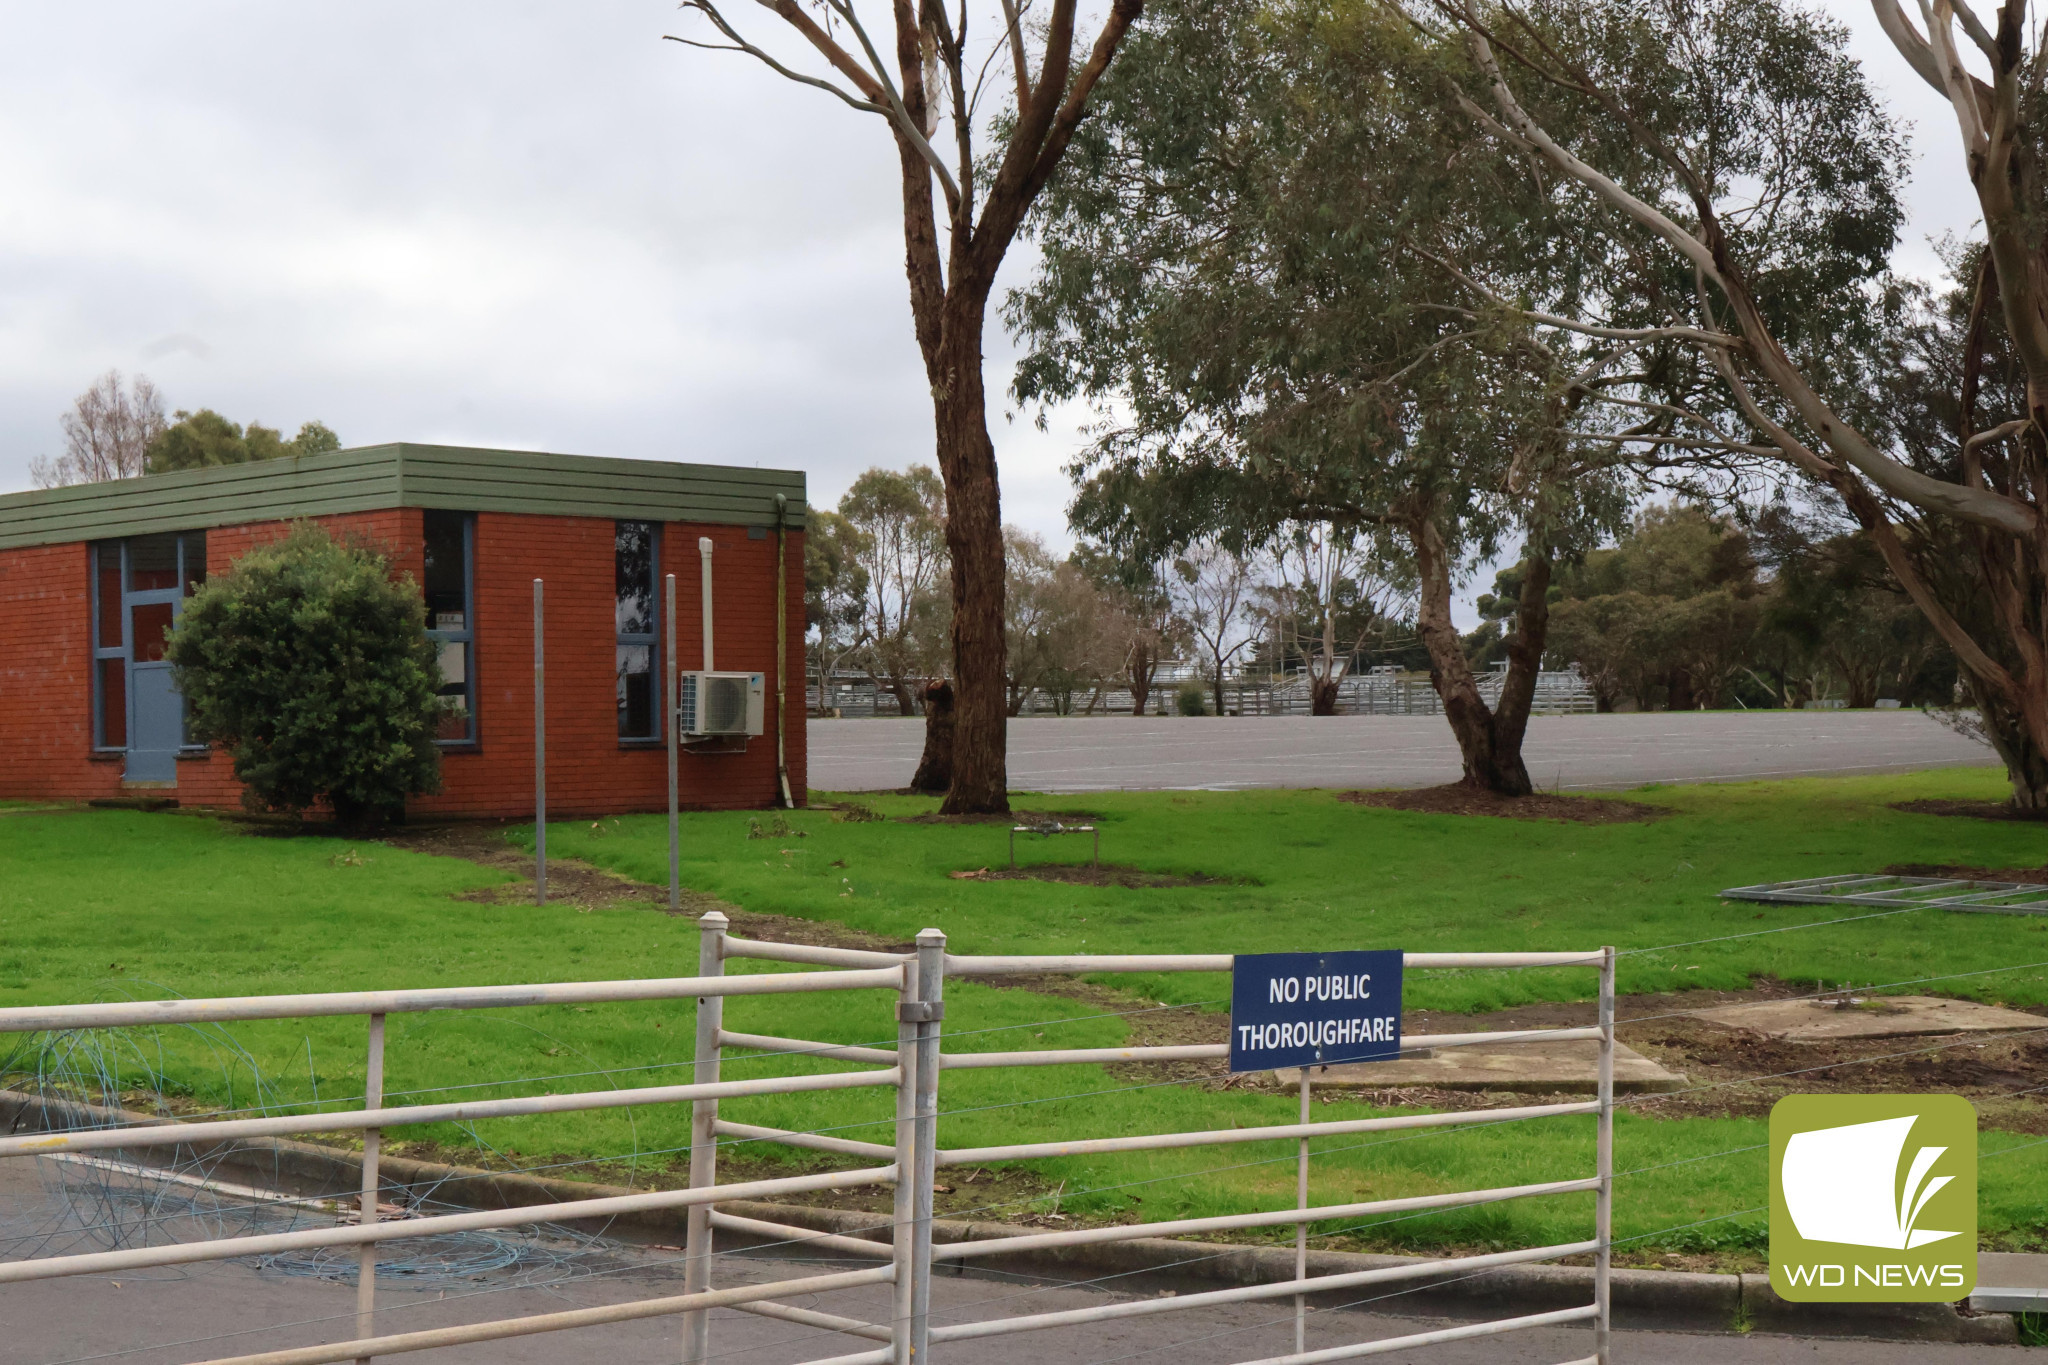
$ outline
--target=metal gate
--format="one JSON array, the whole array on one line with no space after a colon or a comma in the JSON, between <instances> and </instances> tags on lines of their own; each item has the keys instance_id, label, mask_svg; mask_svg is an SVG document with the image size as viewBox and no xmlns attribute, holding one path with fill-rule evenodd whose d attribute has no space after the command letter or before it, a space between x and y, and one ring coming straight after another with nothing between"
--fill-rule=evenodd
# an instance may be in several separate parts
<instances>
[{"instance_id":1,"label":"metal gate","mask_svg":"<svg viewBox=\"0 0 2048 1365\"><path fill-rule=\"evenodd\" d=\"M348 1342L219 1358L205 1365L317 1365L662 1316L680 1316L686 1365L711 1359L710 1310L727 1307L879 1343L811 1365L916 1365L979 1338L1242 1302L1294 1298L1299 1325L1308 1295L1585 1255L1594 1257L1594 1301L1581 1306L1307 1351L1297 1324L1297 1351L1256 1365L1313 1365L1533 1327L1590 1322L1595 1351L1567 1365L1607 1365L1613 1161L1614 951L1405 954L1407 968L1587 967L1599 970L1599 1024L1587 1027L1404 1037L1405 1049L1598 1039L1598 1092L1591 1101L1310 1123L1306 1083L1299 1124L1069 1139L975 1148L937 1146L940 1082L946 1070L1224 1058L1228 1044L947 1053L942 1046L946 979L1016 974L1230 972L1232 955L953 956L940 930L924 930L910 955L741 940L717 912L702 916L699 976L668 979L0 1009L0 1034L350 1014L368 1016L369 1086L360 1111L77 1129L0 1137L0 1156L134 1149L353 1129L364 1133L361 1224L0 1262L0 1284L327 1247L361 1248L356 1337ZM690 1183L685 1189L377 1222L378 1135L385 1127L689 1101L693 1105ZM416 1332L378 1334L374 1300L377 1247L397 1239L679 1208L687 1210L684 1294ZM695 1074L691 1084L398 1107L382 1105L383 1022L389 1013L681 999L696 1000ZM1130 1224L933 1244L933 1188L941 1168L1072 1155L1275 1141L1299 1140L1302 1172L1296 1206L1249 1214ZM1298 1229L1293 1280L966 1323L931 1323L933 1266L1049 1248L1291 1225ZM1307 1204L1308 1138L1585 1115L1596 1122L1596 1170L1580 1179L1317 1207ZM1595 1194L1595 1236L1583 1241L1320 1276L1306 1274L1306 1227L1327 1220L1585 1192ZM723 1027L726 997L794 992L894 992L897 1042L894 1050L734 1032ZM886 1144L730 1122L718 1113L722 1099L868 1087L895 1090L894 1142ZM889 1242L839 1236L721 1212L716 1204L881 1184L895 1189ZM881 1260L879 1266L721 1289L711 1282L719 1230ZM851 1170L720 1185L716 1158L721 1139L764 1141L874 1161ZM737 1082L719 1078L726 1047L868 1064L867 1069ZM864 1321L780 1302L784 1298L885 1283L893 1288L889 1320ZM750 958L832 970L726 975L727 961Z\"/></svg>"}]
</instances>

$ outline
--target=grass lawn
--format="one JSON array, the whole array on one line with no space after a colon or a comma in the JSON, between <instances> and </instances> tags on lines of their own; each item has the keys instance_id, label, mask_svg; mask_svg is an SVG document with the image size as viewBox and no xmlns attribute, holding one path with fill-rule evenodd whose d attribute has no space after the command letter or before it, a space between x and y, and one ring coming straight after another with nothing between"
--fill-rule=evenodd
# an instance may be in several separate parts
<instances>
[{"instance_id":1,"label":"grass lawn","mask_svg":"<svg viewBox=\"0 0 2048 1365\"><path fill-rule=\"evenodd\" d=\"M1358 807L1319 792L1110 794L1021 800L1020 806L1096 812L1109 862L1243 880L1239 884L1147 889L949 880L948 871L1003 865L1008 834L1001 827L838 821L825 811L792 813L788 837L748 838L756 814L704 813L684 817L684 882L747 909L828 920L901 939L936 923L958 951L1258 951L1334 946L1427 950L1654 946L1825 918L1813 910L1720 904L1721 886L1914 862L2009 866L2048 863L2048 831L2036 826L1896 813L1887 803L1921 797L1997 798L1998 774L1954 769L1908 776L1660 789L1629 794L1677 812L1655 823L1588 826L1414 814ZM381 845L250 836L209 817L110 811L15 812L0 822L0 1004L691 973L696 959L694 926L633 902L594 911L452 899L506 875ZM1758 973L1796 981L1880 983L2012 967L1921 989L2023 1005L2047 1002L2048 920L1918 912L1912 915L1625 957L1623 991L1745 986ZM691 1048L688 1004L644 1004L394 1017L388 1063L391 1091L491 1094L674 1081ZM208 1107L334 1102L362 1092L360 1020L259 1023L38 1043L10 1063L75 1082L160 1083ZM947 1075L945 1146L1292 1121L1293 1098L1183 1085L1136 1085L1093 1066ZM1756 1252L1766 1223L1759 1212L1664 1232L1763 1204L1765 1124L1753 1118L1662 1120L1621 1115L1617 1168L1631 1171L1617 1199L1617 1235L1649 1251ZM1316 1197L1333 1201L1573 1176L1591 1169L1591 1120L1565 1119L1429 1134L1374 1135L1319 1143ZM1072 1216L1200 1216L1292 1199L1290 1143L1037 1162L1024 1193L1055 1191ZM449 1149L481 1144L496 1162L530 1166L633 1157L665 1174L687 1139L688 1113L670 1107L419 1130L404 1136ZM948 988L951 1048L1115 1045L1128 1025L1080 1001L955 981ZM1356 1232L1353 1241L1376 1246L1506 1245L1586 1236L1589 1196L1410 1219ZM1981 1204L1988 1245L2048 1245L2039 1191L2048 1185L2048 1145L2021 1134L1985 1132ZM732 1027L849 1043L893 1038L887 999L879 995L732 1001ZM1466 972L1411 975L1409 1004L1469 1011L1591 994L1591 972ZM657 883L667 876L664 820L553 823L549 847ZM732 1118L794 1128L857 1125L886 1117L886 1095L844 1092L732 1103ZM1110 978L1135 1004L1221 1002L1221 977ZM941 1212L1000 1202L963 1174ZM1086 857L1081 839L1029 843L1031 859ZM887 815L929 810L930 802L862 797ZM1318 1119L1387 1112L1337 1098Z\"/></svg>"}]
</instances>

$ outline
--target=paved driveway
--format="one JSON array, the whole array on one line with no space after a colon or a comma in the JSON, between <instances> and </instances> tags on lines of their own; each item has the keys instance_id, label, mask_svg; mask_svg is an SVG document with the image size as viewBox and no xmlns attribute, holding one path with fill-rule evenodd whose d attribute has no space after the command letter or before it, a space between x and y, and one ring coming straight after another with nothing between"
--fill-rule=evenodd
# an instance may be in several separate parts
<instances>
[{"instance_id":1,"label":"paved driveway","mask_svg":"<svg viewBox=\"0 0 2048 1365\"><path fill-rule=\"evenodd\" d=\"M1304 787L1416 787L1456 781L1461 771L1457 745L1442 717L1028 718L1009 722L1009 775L1015 789L1066 792L1113 789ZM1545 789L1624 789L1652 782L1702 782L1829 774L1865 773L1996 763L1990 749L1912 711L1669 713L1533 718L1524 751L1533 779ZM915 770L923 726L913 719L813 720L809 726L809 784L822 791L902 788Z\"/></svg>"}]
</instances>

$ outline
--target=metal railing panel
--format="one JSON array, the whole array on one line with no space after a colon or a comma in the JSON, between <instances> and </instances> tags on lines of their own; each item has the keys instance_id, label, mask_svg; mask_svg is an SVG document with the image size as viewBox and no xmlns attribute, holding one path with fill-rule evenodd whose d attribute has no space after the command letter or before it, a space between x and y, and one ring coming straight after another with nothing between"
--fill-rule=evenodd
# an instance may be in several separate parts
<instances>
[{"instance_id":1,"label":"metal railing panel","mask_svg":"<svg viewBox=\"0 0 2048 1365\"><path fill-rule=\"evenodd\" d=\"M1260 1213L1110 1226L951 1243L934 1250L935 1260L959 1260L1058 1247L1088 1245L1150 1237L1176 1237L1202 1233L1311 1223L1380 1213L1462 1207L1513 1199L1598 1191L1600 1184L1598 1177L1577 1180L1399 1198L1340 1205L1285 1209Z\"/></svg>"},{"instance_id":2,"label":"metal railing panel","mask_svg":"<svg viewBox=\"0 0 2048 1365\"><path fill-rule=\"evenodd\" d=\"M798 1227L729 1214L714 1208L708 1218L712 1226L747 1233L781 1242L799 1243L803 1249L827 1249L849 1254L888 1259L893 1253L890 1243L839 1234L822 1233Z\"/></svg>"},{"instance_id":3,"label":"metal railing panel","mask_svg":"<svg viewBox=\"0 0 2048 1365\"><path fill-rule=\"evenodd\" d=\"M1448 1273L1463 1273L1593 1252L1599 1243L1587 1241L1470 1257L1448 1258L1348 1273L1238 1287L1163 1298L1127 1300L1064 1311L943 1326L932 1330L933 1342L958 1341L1227 1304L1348 1289ZM1591 1315L1595 1308L1566 1310L1574 1314ZM1496 1330L1510 1330L1497 1324L1483 1325Z\"/></svg>"},{"instance_id":4,"label":"metal railing panel","mask_svg":"<svg viewBox=\"0 0 2048 1365\"><path fill-rule=\"evenodd\" d=\"M1601 1105L1597 1100L1546 1105L1440 1113L1387 1116L1380 1118L1173 1133L958 1149L940 1149L938 1163L946 1166L1003 1161L1278 1140L1323 1137L1401 1129L1483 1125L1538 1117L1598 1113Z\"/></svg>"},{"instance_id":5,"label":"metal railing panel","mask_svg":"<svg viewBox=\"0 0 2048 1365\"><path fill-rule=\"evenodd\" d=\"M666 1209L710 1204L720 1199L743 1200L891 1182L897 1170L892 1166L741 1183L714 1188L691 1188L428 1217L355 1226L345 1226L0 1262L0 1283L12 1283L328 1247L350 1246L522 1225L602 1218Z\"/></svg>"},{"instance_id":6,"label":"metal railing panel","mask_svg":"<svg viewBox=\"0 0 2048 1365\"><path fill-rule=\"evenodd\" d=\"M885 1342L892 1340L892 1330L885 1325L780 1303L772 1300L756 1300L729 1304L732 1308L755 1315L792 1323Z\"/></svg>"},{"instance_id":7,"label":"metal railing panel","mask_svg":"<svg viewBox=\"0 0 2048 1365\"><path fill-rule=\"evenodd\" d=\"M698 997L866 989L899 989L902 964L876 970L630 980L201 999L182 999L0 1008L0 1033L11 1033L236 1021L678 999Z\"/></svg>"},{"instance_id":8,"label":"metal railing panel","mask_svg":"<svg viewBox=\"0 0 2048 1365\"><path fill-rule=\"evenodd\" d=\"M454 1102L444 1104L185 1123L172 1120L126 1127L66 1130L0 1138L0 1156L171 1145L204 1144L228 1140L321 1132L366 1130L736 1097L811 1092L896 1085L899 1073L894 1069L632 1089Z\"/></svg>"},{"instance_id":9,"label":"metal railing panel","mask_svg":"<svg viewBox=\"0 0 2048 1365\"><path fill-rule=\"evenodd\" d=\"M884 1159L892 1159L896 1150L893 1146L764 1126L743 1124L718 1119L713 1128L715 1134L754 1140L771 1141L800 1148Z\"/></svg>"},{"instance_id":10,"label":"metal railing panel","mask_svg":"<svg viewBox=\"0 0 2048 1365\"><path fill-rule=\"evenodd\" d=\"M695 1074L691 1084L384 1108L374 1079L362 1110L34 1134L0 1139L0 1156L71 1149L185 1145L353 1128L370 1135L407 1125L686 1102L693 1106L689 1188L353 1225L0 1263L0 1284L327 1247L359 1247L366 1268L383 1242L512 1226L683 1208L688 1212L682 1296L415 1333L374 1335L371 1269L364 1272L354 1341L237 1357L207 1365L317 1365L653 1316L680 1315L684 1361L709 1361L709 1309L719 1306L888 1343L811 1365L926 1365L931 1344L1288 1295L1297 1303L1296 1353L1253 1365L1308 1365L1554 1323L1594 1320L1598 1346L1591 1365L1607 1365L1612 1220L1614 952L1406 953L1409 968L1600 967L1599 1026L1406 1036L1403 1049L1597 1039L1601 1050L1597 1099L1517 1108L1312 1122L1306 1076L1299 1124L938 1150L938 1085L944 1069L1222 1060L1227 1044L1058 1049L946 1055L942 1047L944 975L1230 971L1234 954L948 956L939 930L921 932L914 956L731 939L723 914L702 916L699 975L664 979L67 1006L0 1011L0 1032L356 1014L372 1017L372 1074L376 1075L376 1024L385 1013L694 997L697 1003ZM939 1166L1285 1140L1301 1144L1296 1206L1252 1214L1049 1232L934 1246L933 1188ZM931 1325L933 1264L1058 1247L1288 1225L1296 1227L1297 1269L1289 1281L975 1323ZM1444 1129L1567 1115L1596 1115L1597 1173L1589 1178L1311 1207L1306 1183L1311 1139L1402 1129ZM1382 1282L1474 1273L1586 1252L1595 1255L1594 1305L1310 1352L1303 1339L1307 1295ZM1309 1278L1305 1233L1317 1221L1582 1193L1596 1196L1593 1240ZM724 1030L722 1001L730 995L870 989L894 991L898 1026L894 1051ZM721 1100L886 1085L896 1089L895 1142L887 1144L722 1120ZM715 1212L714 1204L884 1183L896 1186L887 1243ZM874 1269L716 1290L710 1286L714 1229L889 1262ZM720 1139L771 1142L885 1162L872 1168L718 1185ZM883 1069L726 1082L720 1074L724 1047L883 1065ZM886 1325L777 1301L783 1296L888 1282L893 1301ZM725 966L730 957L764 958L842 970L730 976ZM365 1188L374 1168L366 1147Z\"/></svg>"},{"instance_id":11,"label":"metal railing panel","mask_svg":"<svg viewBox=\"0 0 2048 1365\"><path fill-rule=\"evenodd\" d=\"M719 1035L720 1045L752 1048L775 1054L882 1063L893 1066L898 1058L894 1051L882 1048L821 1043L805 1040L735 1032L721 1029Z\"/></svg>"},{"instance_id":12,"label":"metal railing panel","mask_svg":"<svg viewBox=\"0 0 2048 1365\"><path fill-rule=\"evenodd\" d=\"M364 1354L389 1355L666 1316L721 1307L737 1307L761 1298L788 1292L820 1293L887 1282L894 1273L888 1266L802 1279L545 1314L355 1340L326 1345L256 1353L210 1360L199 1365L336 1365Z\"/></svg>"},{"instance_id":13,"label":"metal railing panel","mask_svg":"<svg viewBox=\"0 0 2048 1365\"><path fill-rule=\"evenodd\" d=\"M899 968L905 960L902 955L863 950L838 948L818 945L788 944L742 939L728 935L725 942L725 954L729 959L735 957L854 968Z\"/></svg>"},{"instance_id":14,"label":"metal railing panel","mask_svg":"<svg viewBox=\"0 0 2048 1365\"><path fill-rule=\"evenodd\" d=\"M1486 1322L1374 1341L1261 1359L1243 1365L1323 1365L1327 1363L1540 1327L1562 1325L1597 1318L1601 1311L1596 1305ZM1593 1365L1605 1365L1604 1356L1591 1357Z\"/></svg>"}]
</instances>

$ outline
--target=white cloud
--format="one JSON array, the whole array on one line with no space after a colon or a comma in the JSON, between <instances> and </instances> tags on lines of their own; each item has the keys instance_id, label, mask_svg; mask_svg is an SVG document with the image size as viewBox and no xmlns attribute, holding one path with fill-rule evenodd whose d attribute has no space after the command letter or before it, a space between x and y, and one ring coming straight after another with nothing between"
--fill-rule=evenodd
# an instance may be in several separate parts
<instances>
[{"instance_id":1,"label":"white cloud","mask_svg":"<svg viewBox=\"0 0 2048 1365\"><path fill-rule=\"evenodd\" d=\"M804 468L817 501L830 504L863 467L933 458L929 407L904 293L895 154L879 121L775 78L745 58L662 42L693 23L664 0L583 3L371 0L343 7L105 1L89 6L15 6L0 60L0 414L0 490L27 487L29 460L59 448L58 414L106 367L150 373L177 407L207 406L288 429L319 417L349 441L438 440ZM1928 239L1973 219L1945 108L1891 53L1861 0L1835 0L1874 76L1917 129L1922 153L1901 264L1930 274ZM1077 412L1055 412L1048 432L992 411L1007 516L1065 544L1066 464L1079 444ZM1015 353L997 322L988 335L991 395L1002 394Z\"/></svg>"}]
</instances>

